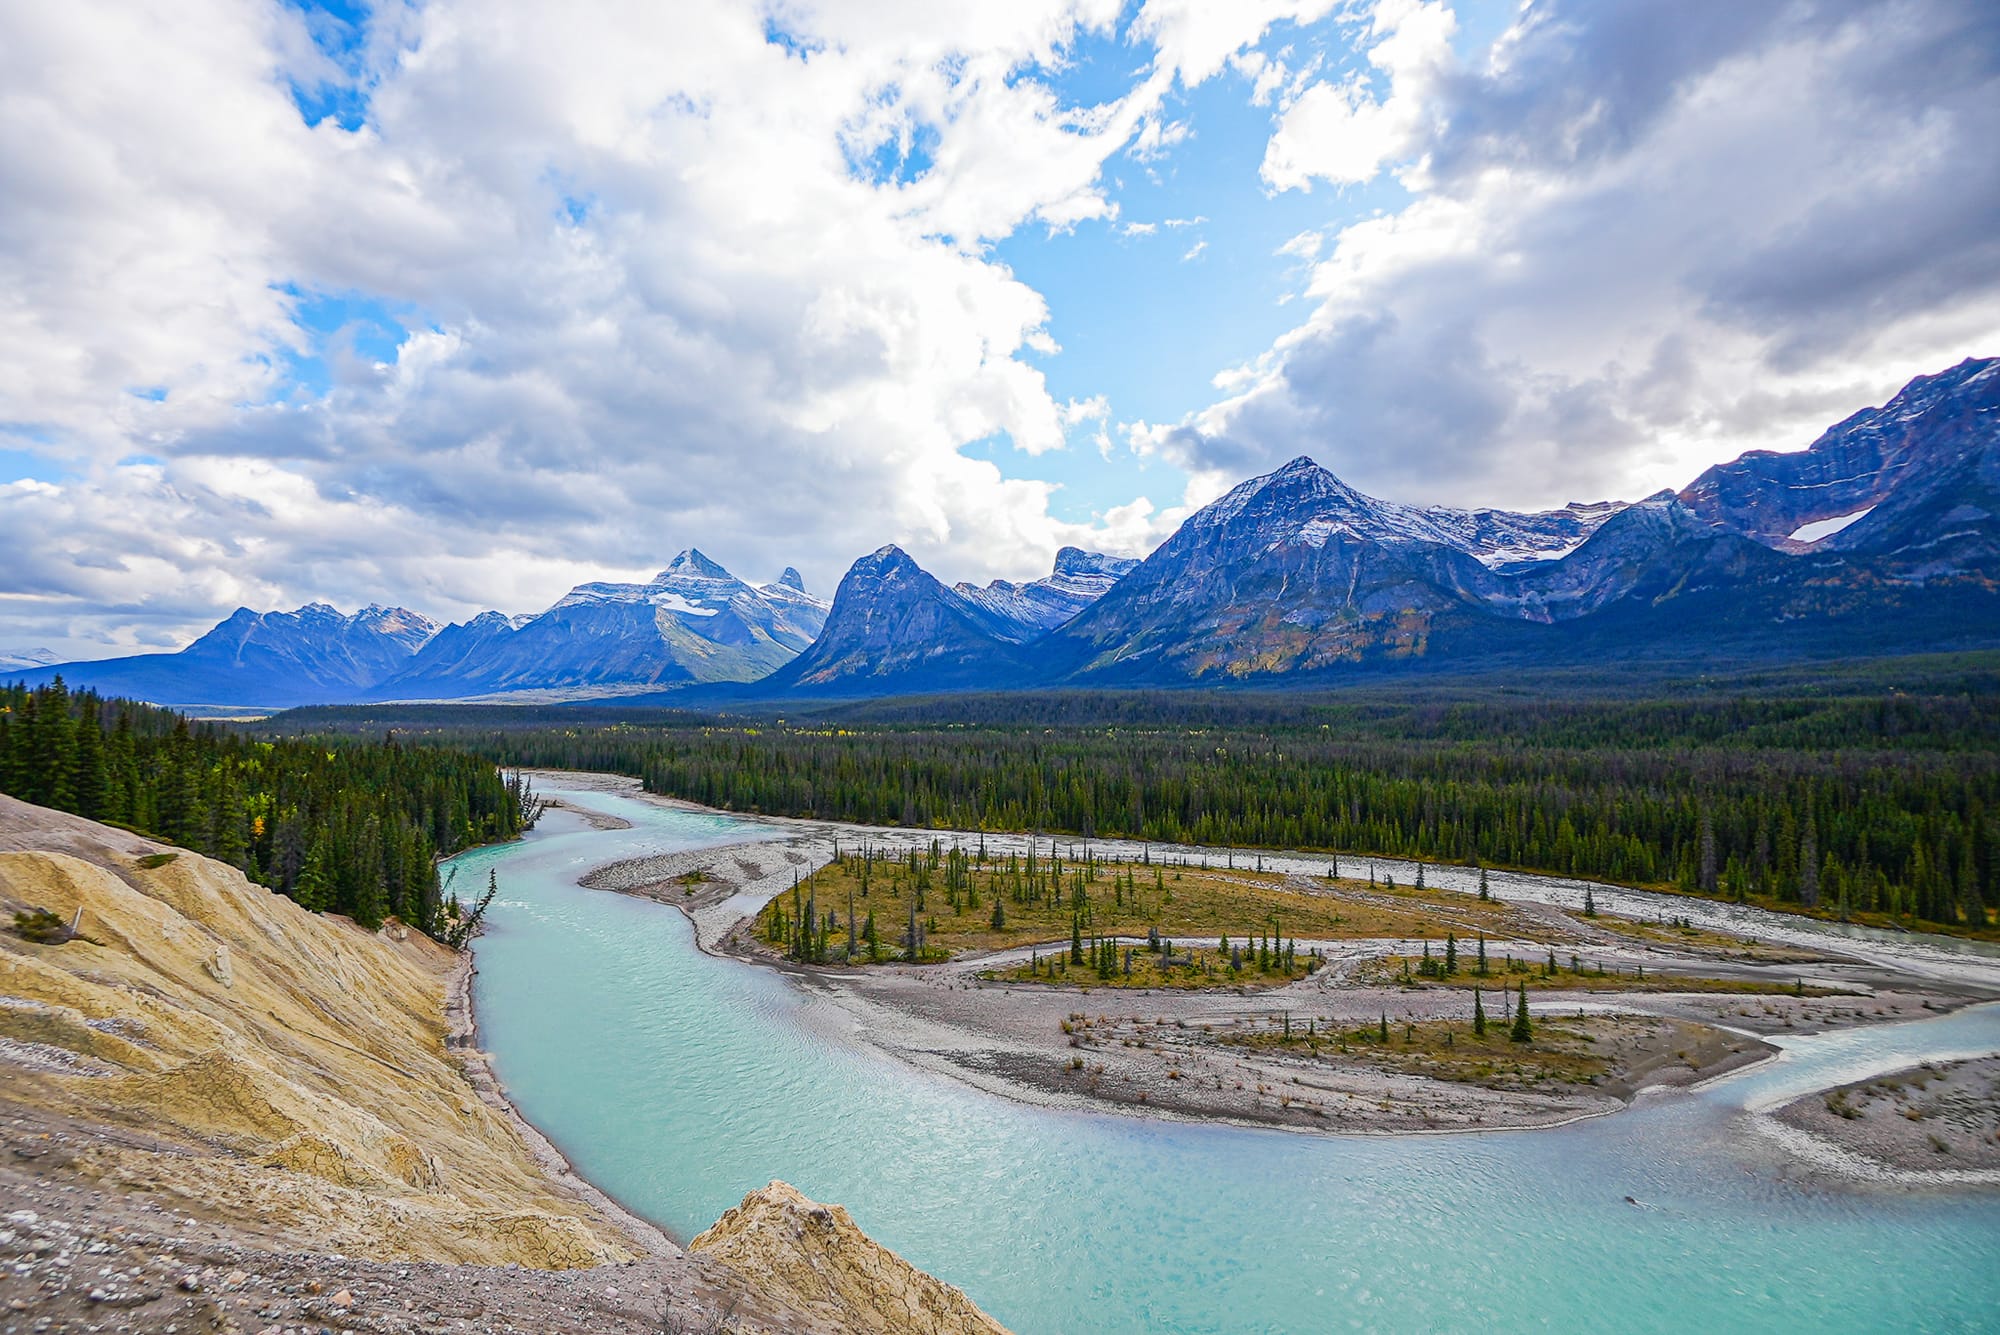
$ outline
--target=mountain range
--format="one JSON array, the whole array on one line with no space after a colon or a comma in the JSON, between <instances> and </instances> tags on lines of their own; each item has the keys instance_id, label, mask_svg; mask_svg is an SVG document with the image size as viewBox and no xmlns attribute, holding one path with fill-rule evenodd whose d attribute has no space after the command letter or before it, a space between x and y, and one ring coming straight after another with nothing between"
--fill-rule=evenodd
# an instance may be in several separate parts
<instances>
[{"instance_id":1,"label":"mountain range","mask_svg":"<svg viewBox=\"0 0 2000 1335\"><path fill-rule=\"evenodd\" d=\"M1064 547L1050 575L1034 582L946 585L893 544L857 560L828 604L810 596L793 570L772 585L748 585L697 551L683 552L649 584L584 584L533 618L490 613L442 629L412 611L371 607L349 618L319 603L288 613L238 612L183 652L9 672L42 681L59 671L71 682L167 702L277 706L318 701L504 697L530 691L590 695L670 692L693 701L1055 686L1313 683L1362 674L1715 658L1751 661L2000 646L2000 359L1968 359L1834 425L1803 451L1755 451L1706 471L1682 491L1533 513L1412 506L1366 496L1307 457L1245 482L1197 512L1142 562Z\"/></svg>"}]
</instances>

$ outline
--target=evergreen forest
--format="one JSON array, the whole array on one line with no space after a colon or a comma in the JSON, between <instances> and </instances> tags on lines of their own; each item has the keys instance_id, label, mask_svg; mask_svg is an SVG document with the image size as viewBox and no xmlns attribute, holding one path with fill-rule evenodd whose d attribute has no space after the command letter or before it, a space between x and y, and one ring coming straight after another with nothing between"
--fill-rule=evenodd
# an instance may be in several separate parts
<instances>
[{"instance_id":1,"label":"evergreen forest","mask_svg":"<svg viewBox=\"0 0 2000 1335\"><path fill-rule=\"evenodd\" d=\"M0 793L132 830L233 865L253 879L315 911L338 911L373 929L391 917L458 945L471 915L461 914L438 873L439 859L476 844L512 839L533 821L538 806L524 784L503 777L489 760L458 749L354 738L256 738L222 724L193 722L177 712L65 689L60 680L39 689L0 688Z\"/></svg>"},{"instance_id":2,"label":"evergreen forest","mask_svg":"<svg viewBox=\"0 0 2000 1335\"><path fill-rule=\"evenodd\" d=\"M1931 930L1989 932L2000 901L2000 701L1983 673L1970 688L1955 679L1930 689L1787 690L1596 699L1489 693L1308 696L1102 693L946 697L821 708L792 717L727 717L589 707L400 706L296 711L273 722L282 729L385 729L478 752L500 763L621 772L650 791L730 810L910 827L1026 831L1407 858L1579 876Z\"/></svg>"}]
</instances>

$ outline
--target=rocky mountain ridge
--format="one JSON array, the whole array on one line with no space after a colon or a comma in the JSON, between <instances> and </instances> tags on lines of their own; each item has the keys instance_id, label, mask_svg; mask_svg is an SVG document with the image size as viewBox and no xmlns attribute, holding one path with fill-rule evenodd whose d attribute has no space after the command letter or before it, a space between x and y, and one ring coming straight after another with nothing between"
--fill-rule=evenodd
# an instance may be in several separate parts
<instances>
[{"instance_id":1,"label":"rocky mountain ridge","mask_svg":"<svg viewBox=\"0 0 2000 1335\"><path fill-rule=\"evenodd\" d=\"M1306 456L1241 484L1190 517L1168 540L1075 614L1032 641L959 617L932 658L894 632L907 624L915 641L932 633L897 600L929 576L907 570L897 582L844 581L828 625L848 623L842 599L865 600L872 637L855 637L805 670L773 675L759 692L851 695L975 687L1220 684L1513 663L1526 667L1721 653L1750 659L2000 645L2000 361L1987 359L1915 380L1886 405L1854 414L1798 453L1755 452L1706 472L1683 492L1527 514L1405 505L1364 495Z\"/></svg>"},{"instance_id":2,"label":"rocky mountain ridge","mask_svg":"<svg viewBox=\"0 0 2000 1335\"><path fill-rule=\"evenodd\" d=\"M527 690L630 687L755 680L782 666L814 641L825 621L829 605L806 592L802 578L790 566L777 583L751 586L696 549L687 549L647 584L589 583L577 586L540 615L512 619L494 611L447 628L400 670L370 688L373 699L454 699Z\"/></svg>"},{"instance_id":3,"label":"rocky mountain ridge","mask_svg":"<svg viewBox=\"0 0 2000 1335\"><path fill-rule=\"evenodd\" d=\"M1236 487L1198 511L1142 562L1064 547L1047 578L947 586L893 544L859 559L844 576L830 605L811 596L793 568L773 584L748 585L694 549L684 552L648 584L581 584L541 615L515 619L493 612L441 629L405 610L370 608L349 619L318 603L287 614L240 611L183 653L61 667L72 683L172 703L293 704L326 701L652 693L699 700L1077 685L1223 684L1491 666L1539 667L1726 656L1738 661L2000 646L2000 359L1971 360L1911 383L1884 405L1854 413L1798 452L1754 451L1706 471L1683 491L1530 513L1404 504L1365 495L1306 456ZM33 683L56 674L46 667L14 673Z\"/></svg>"}]
</instances>

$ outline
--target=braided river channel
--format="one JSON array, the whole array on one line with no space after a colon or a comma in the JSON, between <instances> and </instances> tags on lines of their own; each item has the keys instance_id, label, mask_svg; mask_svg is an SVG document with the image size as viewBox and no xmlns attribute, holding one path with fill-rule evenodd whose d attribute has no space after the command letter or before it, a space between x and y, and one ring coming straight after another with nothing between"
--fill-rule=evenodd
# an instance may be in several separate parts
<instances>
[{"instance_id":1,"label":"braided river channel","mask_svg":"<svg viewBox=\"0 0 2000 1335\"><path fill-rule=\"evenodd\" d=\"M496 871L501 891L476 948L479 1031L514 1102L598 1186L684 1240L773 1177L848 1209L869 1235L956 1286L1020 1335L1370 1331L2000 1331L2000 1188L1844 1186L1804 1173L1751 1109L1910 1063L2000 1053L2000 1005L1976 1006L1922 1022L1779 1040L1781 1057L1693 1091L1643 1097L1627 1112L1542 1131L1395 1137L1315 1136L1028 1106L978 1090L843 1040L819 1000L770 969L702 953L682 913L648 900L579 887L578 878L604 863L773 835L755 822L543 783L545 794L631 822L630 829L592 830L573 811L551 810L524 842L475 850L456 859L460 892Z\"/></svg>"}]
</instances>

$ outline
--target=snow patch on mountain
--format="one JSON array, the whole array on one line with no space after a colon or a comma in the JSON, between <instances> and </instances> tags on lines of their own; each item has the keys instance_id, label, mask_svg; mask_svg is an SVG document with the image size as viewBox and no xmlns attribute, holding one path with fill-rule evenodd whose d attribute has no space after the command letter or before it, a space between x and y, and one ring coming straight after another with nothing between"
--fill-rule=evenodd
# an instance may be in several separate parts
<instances>
[{"instance_id":1,"label":"snow patch on mountain","mask_svg":"<svg viewBox=\"0 0 2000 1335\"><path fill-rule=\"evenodd\" d=\"M1789 540L1805 544L1815 543L1847 528L1873 511L1876 507L1871 505L1848 514L1810 522L1801 525L1789 535Z\"/></svg>"},{"instance_id":2,"label":"snow patch on mountain","mask_svg":"<svg viewBox=\"0 0 2000 1335\"><path fill-rule=\"evenodd\" d=\"M714 617L722 609L714 607L705 607L691 602L679 592L669 590L652 593L650 601L655 605L681 614L702 617Z\"/></svg>"},{"instance_id":3,"label":"snow patch on mountain","mask_svg":"<svg viewBox=\"0 0 2000 1335\"><path fill-rule=\"evenodd\" d=\"M1059 551L1051 575L1025 584L997 579L982 587L961 581L951 590L1000 624L998 633L1010 642L1025 643L1060 626L1101 597L1139 563L1133 560L1066 546Z\"/></svg>"}]
</instances>

